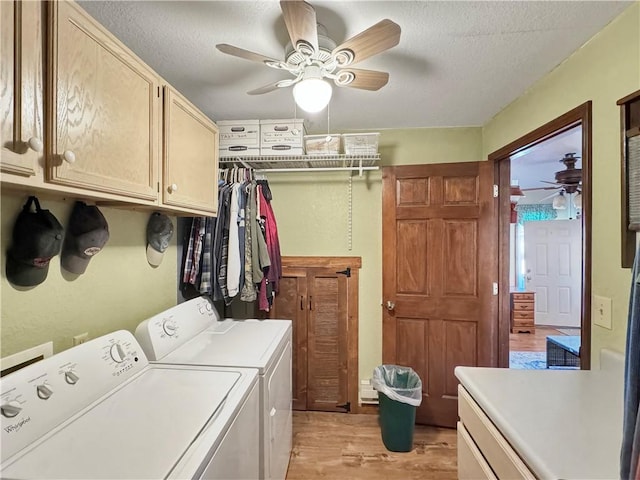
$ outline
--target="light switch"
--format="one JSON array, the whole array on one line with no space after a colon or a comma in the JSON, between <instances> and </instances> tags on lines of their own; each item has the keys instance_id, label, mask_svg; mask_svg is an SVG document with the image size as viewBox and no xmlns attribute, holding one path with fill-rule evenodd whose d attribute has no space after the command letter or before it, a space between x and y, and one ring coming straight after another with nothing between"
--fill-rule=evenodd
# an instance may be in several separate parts
<instances>
[{"instance_id":1,"label":"light switch","mask_svg":"<svg viewBox=\"0 0 640 480\"><path fill-rule=\"evenodd\" d=\"M612 329L611 310L611 300L610 298L598 296L594 295L593 299L592 310L592 314L593 320L595 324L608 329Z\"/></svg>"}]
</instances>

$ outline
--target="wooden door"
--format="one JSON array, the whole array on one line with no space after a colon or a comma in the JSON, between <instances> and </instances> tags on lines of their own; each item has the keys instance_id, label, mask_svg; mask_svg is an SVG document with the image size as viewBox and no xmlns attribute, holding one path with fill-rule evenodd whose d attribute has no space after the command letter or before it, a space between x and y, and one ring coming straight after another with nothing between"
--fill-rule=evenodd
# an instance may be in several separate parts
<instances>
[{"instance_id":1,"label":"wooden door","mask_svg":"<svg viewBox=\"0 0 640 480\"><path fill-rule=\"evenodd\" d=\"M525 277L526 289L535 293L535 317L536 323L545 325L579 327L581 323L582 275L582 220L550 220L524 223L524 241Z\"/></svg>"},{"instance_id":2,"label":"wooden door","mask_svg":"<svg viewBox=\"0 0 640 480\"><path fill-rule=\"evenodd\" d=\"M3 172L29 177L35 176L38 166L38 160L43 156L43 99L44 81L43 72L41 3L32 1L0 1L0 88L0 167Z\"/></svg>"},{"instance_id":3,"label":"wooden door","mask_svg":"<svg viewBox=\"0 0 640 480\"><path fill-rule=\"evenodd\" d=\"M493 164L488 162L467 163L389 167L383 170L383 340L383 363L411 366L418 374L423 382L423 398L416 417L418 423L454 427L457 419L457 380L453 373L456 366L498 366L497 292L492 289L498 278L496 213L493 195Z\"/></svg>"},{"instance_id":4,"label":"wooden door","mask_svg":"<svg viewBox=\"0 0 640 480\"><path fill-rule=\"evenodd\" d=\"M298 410L307 410L307 404L307 271L303 268L289 268L284 269L279 284L279 291L275 298L273 307L270 313L270 318L288 319L292 320L292 408Z\"/></svg>"},{"instance_id":5,"label":"wooden door","mask_svg":"<svg viewBox=\"0 0 640 480\"><path fill-rule=\"evenodd\" d=\"M309 269L307 277L309 313L308 311L307 338L308 349L307 356L307 409L311 410L344 412L347 401L347 344L348 302L347 277L333 269Z\"/></svg>"},{"instance_id":6,"label":"wooden door","mask_svg":"<svg viewBox=\"0 0 640 480\"><path fill-rule=\"evenodd\" d=\"M160 79L154 72L78 6L70 1L48 2L48 96L50 106L47 113L49 139L47 147L47 180L53 183L152 201L157 200L160 139Z\"/></svg>"},{"instance_id":7,"label":"wooden door","mask_svg":"<svg viewBox=\"0 0 640 480\"><path fill-rule=\"evenodd\" d=\"M164 204L197 210L212 215L216 215L218 192L217 185L218 145L219 139L217 126L186 99L170 86L164 86L164 134L163 139L164 147L162 200Z\"/></svg>"}]
</instances>

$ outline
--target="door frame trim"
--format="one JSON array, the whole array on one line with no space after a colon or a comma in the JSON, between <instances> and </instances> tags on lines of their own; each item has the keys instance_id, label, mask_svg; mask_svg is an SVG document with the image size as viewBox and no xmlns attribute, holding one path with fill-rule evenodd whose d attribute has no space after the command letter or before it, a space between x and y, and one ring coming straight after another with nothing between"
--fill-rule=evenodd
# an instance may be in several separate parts
<instances>
[{"instance_id":1,"label":"door frame trim","mask_svg":"<svg viewBox=\"0 0 640 480\"><path fill-rule=\"evenodd\" d=\"M581 369L588 371L591 367L591 333L592 247L592 101L587 101L488 155L488 161L493 161L500 192L498 236L500 285L509 285L509 237L510 207L509 203L510 191L510 164L509 159L513 155L527 149L579 125L582 127L582 223L583 227L582 246L583 265L582 274L581 351L580 357ZM499 294L498 333L498 359L500 367L509 367L509 338L510 316L509 293L508 289L502 288Z\"/></svg>"}]
</instances>

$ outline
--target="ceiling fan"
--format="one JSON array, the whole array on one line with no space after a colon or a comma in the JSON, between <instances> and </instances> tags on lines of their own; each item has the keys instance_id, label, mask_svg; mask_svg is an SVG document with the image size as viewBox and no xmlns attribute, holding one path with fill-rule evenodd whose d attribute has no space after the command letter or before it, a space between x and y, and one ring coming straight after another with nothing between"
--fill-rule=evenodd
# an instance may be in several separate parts
<instances>
[{"instance_id":1,"label":"ceiling fan","mask_svg":"<svg viewBox=\"0 0 640 480\"><path fill-rule=\"evenodd\" d=\"M294 86L293 94L297 104L304 110L314 113L323 109L329 104L332 92L331 86L325 79L332 80L336 85L360 89L375 91L387 84L389 76L387 72L351 68L355 64L395 46L400 42L401 27L389 19L384 19L339 45L329 38L325 27L316 23L316 12L312 5L302 0L281 0L280 5L291 42L285 49L285 60L279 60L227 44L217 44L216 48L226 54L261 63L269 67L286 71L293 76L247 92L251 95L264 94L281 88Z\"/></svg>"},{"instance_id":2,"label":"ceiling fan","mask_svg":"<svg viewBox=\"0 0 640 480\"><path fill-rule=\"evenodd\" d=\"M582 179L582 170L575 167L576 161L581 157L577 157L575 153L566 153L560 162L564 164L566 168L562 170L555 172L555 182L551 182L542 180L540 182L555 185L552 187L546 187L546 189L562 189L567 193L572 194L580 191Z\"/></svg>"}]
</instances>

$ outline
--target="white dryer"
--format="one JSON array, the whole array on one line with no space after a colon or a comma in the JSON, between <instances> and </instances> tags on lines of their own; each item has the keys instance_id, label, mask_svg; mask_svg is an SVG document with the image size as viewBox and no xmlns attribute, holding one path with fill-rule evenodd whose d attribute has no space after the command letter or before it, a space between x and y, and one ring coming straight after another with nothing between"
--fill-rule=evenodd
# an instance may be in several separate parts
<instances>
[{"instance_id":1,"label":"white dryer","mask_svg":"<svg viewBox=\"0 0 640 480\"><path fill-rule=\"evenodd\" d=\"M258 419L257 371L252 369L150 364L130 331L118 331L70 349L19 370L0 380L1 439L2 443L0 477L15 479L186 479L245 479L258 477L258 443L252 434Z\"/></svg>"},{"instance_id":2,"label":"white dryer","mask_svg":"<svg viewBox=\"0 0 640 480\"><path fill-rule=\"evenodd\" d=\"M260 479L284 480L288 467L292 444L292 348L291 344L292 328L290 320L239 320L229 319L221 320L207 298L199 297L175 306L140 323L135 332L137 339L150 360L167 364L257 368L259 372L260 410L260 420L258 430L260 441Z\"/></svg>"}]
</instances>

